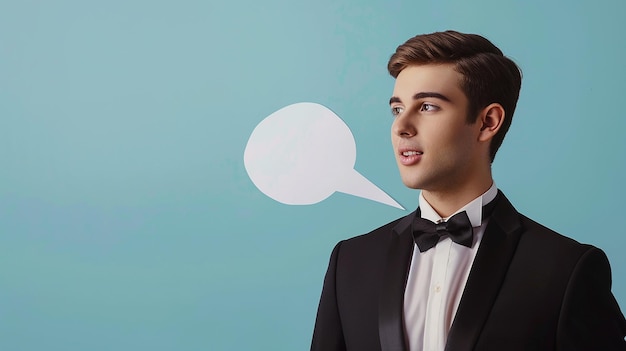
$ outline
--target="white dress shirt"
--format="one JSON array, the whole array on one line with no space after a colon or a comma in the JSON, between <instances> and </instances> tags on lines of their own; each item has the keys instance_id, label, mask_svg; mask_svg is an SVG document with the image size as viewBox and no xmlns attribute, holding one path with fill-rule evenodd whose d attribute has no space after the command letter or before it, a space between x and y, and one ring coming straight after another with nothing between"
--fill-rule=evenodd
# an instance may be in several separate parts
<instances>
[{"instance_id":1,"label":"white dress shirt","mask_svg":"<svg viewBox=\"0 0 626 351\"><path fill-rule=\"evenodd\" d=\"M472 247L467 247L453 243L449 237L440 240L436 246L423 253L415 246L413 253L404 299L404 323L410 351L444 351L448 333L453 321L475 257L483 235L488 219L482 220L482 207L494 199L497 194L497 188L494 182L489 190L460 209L453 214L466 211L472 225L474 234ZM448 218L441 218L420 193L419 203L421 217L436 222L447 221Z\"/></svg>"}]
</instances>

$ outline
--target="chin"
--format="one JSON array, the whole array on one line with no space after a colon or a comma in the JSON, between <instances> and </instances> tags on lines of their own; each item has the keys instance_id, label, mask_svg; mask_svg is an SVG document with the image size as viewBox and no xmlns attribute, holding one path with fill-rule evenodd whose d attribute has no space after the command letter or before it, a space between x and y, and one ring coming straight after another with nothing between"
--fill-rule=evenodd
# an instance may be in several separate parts
<instances>
[{"instance_id":1,"label":"chin","mask_svg":"<svg viewBox=\"0 0 626 351\"><path fill-rule=\"evenodd\" d=\"M407 188L414 189L418 190L423 188L421 183L419 180L410 178L411 177L402 177L402 181L403 183Z\"/></svg>"}]
</instances>

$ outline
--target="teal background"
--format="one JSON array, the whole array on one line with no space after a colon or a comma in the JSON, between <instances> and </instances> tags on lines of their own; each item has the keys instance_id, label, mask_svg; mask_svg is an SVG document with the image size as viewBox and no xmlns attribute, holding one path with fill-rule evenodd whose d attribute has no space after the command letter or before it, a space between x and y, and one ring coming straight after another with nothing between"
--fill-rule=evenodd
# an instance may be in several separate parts
<instances>
[{"instance_id":1,"label":"teal background","mask_svg":"<svg viewBox=\"0 0 626 351\"><path fill-rule=\"evenodd\" d=\"M358 147L356 169L409 209L416 207L418 194L401 185L389 141L391 119L387 104L394 82L386 72L386 61L397 46L415 34L450 29L484 34L520 65L524 73L523 87L513 126L494 164L495 181L522 213L562 233L604 249L613 265L613 290L623 309L626 305L626 233L618 223L623 217L626 138L624 109L626 2L620 1L278 1L68 1L0 1L0 350L308 350L323 277L330 252L336 241L369 231L408 212L345 194L335 194L322 203L309 206L287 206L271 200L257 190L244 172L243 151L249 135L260 120L283 106L302 101L318 102L334 110L352 130Z\"/></svg>"}]
</instances>

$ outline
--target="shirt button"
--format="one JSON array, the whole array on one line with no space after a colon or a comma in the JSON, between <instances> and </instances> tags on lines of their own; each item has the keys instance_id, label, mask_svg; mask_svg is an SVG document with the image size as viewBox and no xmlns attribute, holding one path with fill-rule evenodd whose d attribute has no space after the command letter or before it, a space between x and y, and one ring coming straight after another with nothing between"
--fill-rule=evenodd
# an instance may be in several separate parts
<instances>
[{"instance_id":1,"label":"shirt button","mask_svg":"<svg viewBox=\"0 0 626 351\"><path fill-rule=\"evenodd\" d=\"M441 291L441 287L440 285L436 285L434 290L435 290L436 293L439 293Z\"/></svg>"}]
</instances>

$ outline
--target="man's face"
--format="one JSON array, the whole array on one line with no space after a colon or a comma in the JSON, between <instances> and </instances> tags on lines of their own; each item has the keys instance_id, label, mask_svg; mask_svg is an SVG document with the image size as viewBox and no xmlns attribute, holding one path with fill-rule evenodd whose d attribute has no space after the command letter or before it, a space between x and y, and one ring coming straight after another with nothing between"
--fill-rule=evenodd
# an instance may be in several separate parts
<instances>
[{"instance_id":1,"label":"man's face","mask_svg":"<svg viewBox=\"0 0 626 351\"><path fill-rule=\"evenodd\" d=\"M422 65L410 66L401 71L397 78L390 104L394 119L391 130L392 143L402 180L407 187L429 191L451 191L466 184L477 174L477 158L481 155L478 148L479 123L467 124L468 99L459 86L463 76L455 71L452 64Z\"/></svg>"}]
</instances>

